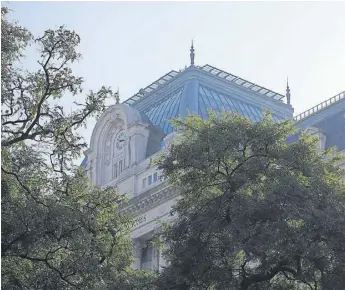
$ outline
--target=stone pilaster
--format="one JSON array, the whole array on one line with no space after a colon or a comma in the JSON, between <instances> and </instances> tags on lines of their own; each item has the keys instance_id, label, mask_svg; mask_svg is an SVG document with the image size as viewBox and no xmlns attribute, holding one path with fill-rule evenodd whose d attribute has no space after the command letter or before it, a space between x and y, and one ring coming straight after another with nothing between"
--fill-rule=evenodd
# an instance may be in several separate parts
<instances>
[{"instance_id":1,"label":"stone pilaster","mask_svg":"<svg viewBox=\"0 0 345 290\"><path fill-rule=\"evenodd\" d=\"M163 244L160 249L159 252L158 263L159 261L159 267L158 269L160 273L164 268L166 265L166 263L162 253L164 249L165 245ZM163 239L161 235L159 238L161 243L163 242Z\"/></svg>"},{"instance_id":2,"label":"stone pilaster","mask_svg":"<svg viewBox=\"0 0 345 290\"><path fill-rule=\"evenodd\" d=\"M142 248L143 246L142 241L141 241L137 239L133 241L134 253L134 261L132 267L134 269L141 269L141 262Z\"/></svg>"}]
</instances>

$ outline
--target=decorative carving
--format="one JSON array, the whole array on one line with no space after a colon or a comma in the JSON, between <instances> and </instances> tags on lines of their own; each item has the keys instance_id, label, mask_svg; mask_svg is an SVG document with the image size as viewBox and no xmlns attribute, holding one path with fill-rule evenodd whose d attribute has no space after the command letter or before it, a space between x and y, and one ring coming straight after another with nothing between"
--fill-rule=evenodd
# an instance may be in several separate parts
<instances>
[{"instance_id":1,"label":"decorative carving","mask_svg":"<svg viewBox=\"0 0 345 290\"><path fill-rule=\"evenodd\" d=\"M116 132L116 127L112 127L109 131L106 138L105 147L105 152L104 163L108 166L110 164L111 152L111 144L113 137L113 136Z\"/></svg>"},{"instance_id":2,"label":"decorative carving","mask_svg":"<svg viewBox=\"0 0 345 290\"><path fill-rule=\"evenodd\" d=\"M128 143L128 167L131 167L132 166L131 162L132 164L131 159L131 136L129 136Z\"/></svg>"},{"instance_id":3,"label":"decorative carving","mask_svg":"<svg viewBox=\"0 0 345 290\"><path fill-rule=\"evenodd\" d=\"M175 188L170 186L165 188L164 188L153 193L147 197L141 199L125 208L121 209L120 211L130 215L138 215L155 206L159 204L168 199L170 199L177 195L178 195L178 190Z\"/></svg>"},{"instance_id":4,"label":"decorative carving","mask_svg":"<svg viewBox=\"0 0 345 290\"><path fill-rule=\"evenodd\" d=\"M163 153L164 151L167 155L169 153L172 145L175 139L176 140L178 136L179 135L175 132L174 132L170 134L164 138Z\"/></svg>"},{"instance_id":5,"label":"decorative carving","mask_svg":"<svg viewBox=\"0 0 345 290\"><path fill-rule=\"evenodd\" d=\"M191 63L190 61L191 66L194 66L195 53L194 52L195 50L194 49L193 40L192 43L190 51L190 59Z\"/></svg>"},{"instance_id":6,"label":"decorative carving","mask_svg":"<svg viewBox=\"0 0 345 290\"><path fill-rule=\"evenodd\" d=\"M149 158L148 166L147 164L146 170L150 168L152 166L153 162L152 157Z\"/></svg>"},{"instance_id":7,"label":"decorative carving","mask_svg":"<svg viewBox=\"0 0 345 290\"><path fill-rule=\"evenodd\" d=\"M138 218L134 221L134 226L137 226L145 222L146 222L147 218L146 220L146 215L145 215L143 216L142 216Z\"/></svg>"}]
</instances>

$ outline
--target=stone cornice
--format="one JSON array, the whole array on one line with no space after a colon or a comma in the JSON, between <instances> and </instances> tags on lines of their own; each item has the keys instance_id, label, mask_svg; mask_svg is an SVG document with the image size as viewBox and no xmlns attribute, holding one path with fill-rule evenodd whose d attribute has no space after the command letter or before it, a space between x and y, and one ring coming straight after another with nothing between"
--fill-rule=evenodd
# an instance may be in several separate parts
<instances>
[{"instance_id":1,"label":"stone cornice","mask_svg":"<svg viewBox=\"0 0 345 290\"><path fill-rule=\"evenodd\" d=\"M124 204L120 205L119 212L127 214L134 216L140 215L142 213L178 195L178 190L174 187L169 184L165 181L157 186L144 192L139 195L134 197Z\"/></svg>"}]
</instances>

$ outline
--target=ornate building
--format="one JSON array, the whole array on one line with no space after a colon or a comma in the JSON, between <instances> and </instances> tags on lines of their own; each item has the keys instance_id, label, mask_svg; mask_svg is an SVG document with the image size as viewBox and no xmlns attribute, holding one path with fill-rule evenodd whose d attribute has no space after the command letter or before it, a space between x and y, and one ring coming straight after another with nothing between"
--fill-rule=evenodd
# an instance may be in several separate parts
<instances>
[{"instance_id":1,"label":"ornate building","mask_svg":"<svg viewBox=\"0 0 345 290\"><path fill-rule=\"evenodd\" d=\"M263 118L263 111L271 110L273 119L278 122L287 118L293 119L293 109L290 103L290 91L288 86L285 96L226 72L209 65L199 66L194 66L194 49L192 45L190 56L191 60L190 66L182 71L171 71L121 104L118 98L116 104L109 107L99 119L93 131L90 143L90 147L85 153L86 157L82 164L87 170L93 184L99 186L117 186L121 192L128 194L129 201L121 210L131 214L137 219L131 235L135 245L135 268L159 270L164 265L164 261L159 253L150 242L155 232L159 227L161 222L171 220L170 209L178 197L178 191L170 186L152 162L159 152L168 148L175 135L169 120L179 116L184 117L190 114L197 114L205 118L210 108L218 112L222 110L235 112L248 117L251 121L257 121ZM345 92L294 118L297 126L302 129L308 128L320 137L320 149L335 145L340 150L345 150Z\"/></svg>"}]
</instances>

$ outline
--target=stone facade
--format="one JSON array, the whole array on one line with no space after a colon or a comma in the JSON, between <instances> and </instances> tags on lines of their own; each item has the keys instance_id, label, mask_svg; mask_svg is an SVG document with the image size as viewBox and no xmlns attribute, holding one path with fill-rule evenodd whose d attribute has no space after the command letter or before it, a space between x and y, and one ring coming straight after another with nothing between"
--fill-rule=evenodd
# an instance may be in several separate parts
<instances>
[{"instance_id":1,"label":"stone facade","mask_svg":"<svg viewBox=\"0 0 345 290\"><path fill-rule=\"evenodd\" d=\"M283 96L222 71L210 66L196 67L192 65L187 69L181 72L169 73L122 104L116 104L109 107L99 119L93 131L90 143L90 148L85 152L86 158L83 165L86 169L93 184L101 187L110 186L117 186L120 191L128 195L129 201L119 209L134 216L136 220L132 233L135 260L133 266L137 269L147 269L160 270L165 264L160 252L152 244L152 240L158 238L156 234L162 223L171 221L170 211L178 196L177 190L169 185L157 168L153 165L153 161L162 150L168 150L171 143L176 136L167 120L177 116L183 117L187 114L197 114L204 116L206 107L219 111L224 110L233 111L246 116L255 121L263 117L262 110L272 110L276 122L292 116L293 110L291 105L283 102ZM339 141L344 144L336 144L344 151L345 142L343 137L336 138L335 134L344 136L345 129L340 133L345 126L345 110L337 110L325 117L318 117L315 122L309 122L305 127L305 117L295 122L302 129L310 128L313 133L320 137L320 148L324 148ZM327 120L342 112L343 118L336 119L338 131L331 134L326 130L334 127ZM338 103L344 107L345 103L342 98Z\"/></svg>"}]
</instances>

